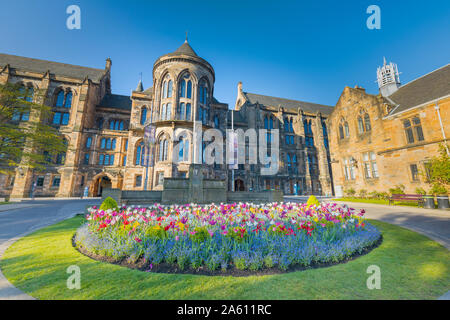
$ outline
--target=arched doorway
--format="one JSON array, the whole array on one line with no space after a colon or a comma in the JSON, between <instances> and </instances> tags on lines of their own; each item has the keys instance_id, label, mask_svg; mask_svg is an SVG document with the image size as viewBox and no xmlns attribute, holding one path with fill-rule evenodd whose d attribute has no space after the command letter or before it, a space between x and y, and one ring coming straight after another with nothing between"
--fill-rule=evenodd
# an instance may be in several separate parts
<instances>
[{"instance_id":1,"label":"arched doorway","mask_svg":"<svg viewBox=\"0 0 450 320\"><path fill-rule=\"evenodd\" d=\"M243 180L239 179L236 179L235 182L235 189L233 190L238 191L245 191L245 186Z\"/></svg>"},{"instance_id":2,"label":"arched doorway","mask_svg":"<svg viewBox=\"0 0 450 320\"><path fill-rule=\"evenodd\" d=\"M112 186L112 184L111 179L107 176L100 176L95 182L94 188L93 191L93 196L97 196L98 197L102 196L102 193L104 189L111 188Z\"/></svg>"}]
</instances>

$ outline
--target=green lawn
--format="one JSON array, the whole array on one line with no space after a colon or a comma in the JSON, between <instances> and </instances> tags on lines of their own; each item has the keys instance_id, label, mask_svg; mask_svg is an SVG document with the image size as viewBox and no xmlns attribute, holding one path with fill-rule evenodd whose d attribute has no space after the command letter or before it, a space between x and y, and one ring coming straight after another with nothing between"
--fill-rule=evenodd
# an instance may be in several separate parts
<instances>
[{"instance_id":1,"label":"green lawn","mask_svg":"<svg viewBox=\"0 0 450 320\"><path fill-rule=\"evenodd\" d=\"M347 263L325 268L276 275L243 277L238 278L217 276L215 277L188 275L147 273L93 260L81 254L72 247L71 239L76 229L84 220L80 217L76 217L40 230L18 241L9 248L0 262L0 266L5 276L16 286L27 293L39 299L435 299L450 289L450 253L446 248L424 236L396 226L377 221L371 222L382 230L384 239L381 245L368 254ZM66 270L71 265L78 265L81 270L81 290L69 290L66 286L67 275ZM366 286L366 281L369 275L365 272L370 265L378 265L381 269L381 290L369 290Z\"/></svg>"},{"instance_id":2,"label":"green lawn","mask_svg":"<svg viewBox=\"0 0 450 320\"><path fill-rule=\"evenodd\" d=\"M379 199L374 199L356 198L352 198L349 197L345 198L333 199L333 201L353 202L366 203L378 204L389 205L389 200ZM417 203L415 202L406 202L397 201L393 202L394 205L398 205L407 206L418 207Z\"/></svg>"},{"instance_id":3,"label":"green lawn","mask_svg":"<svg viewBox=\"0 0 450 320\"><path fill-rule=\"evenodd\" d=\"M9 204L12 202L0 202L0 205Z\"/></svg>"}]
</instances>

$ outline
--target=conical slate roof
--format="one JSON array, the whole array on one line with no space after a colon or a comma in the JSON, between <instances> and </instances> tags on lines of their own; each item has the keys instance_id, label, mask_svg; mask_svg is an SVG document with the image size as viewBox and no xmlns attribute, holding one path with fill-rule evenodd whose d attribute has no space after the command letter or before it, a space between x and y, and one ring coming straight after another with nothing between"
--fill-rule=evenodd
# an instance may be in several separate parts
<instances>
[{"instance_id":1,"label":"conical slate roof","mask_svg":"<svg viewBox=\"0 0 450 320\"><path fill-rule=\"evenodd\" d=\"M142 92L144 91L143 87L142 80L140 80L137 87L135 91L138 92Z\"/></svg>"},{"instance_id":2,"label":"conical slate roof","mask_svg":"<svg viewBox=\"0 0 450 320\"><path fill-rule=\"evenodd\" d=\"M188 55L189 56L198 57L198 56L189 44L187 40L177 49L177 50L171 53L164 55L167 56Z\"/></svg>"}]
</instances>

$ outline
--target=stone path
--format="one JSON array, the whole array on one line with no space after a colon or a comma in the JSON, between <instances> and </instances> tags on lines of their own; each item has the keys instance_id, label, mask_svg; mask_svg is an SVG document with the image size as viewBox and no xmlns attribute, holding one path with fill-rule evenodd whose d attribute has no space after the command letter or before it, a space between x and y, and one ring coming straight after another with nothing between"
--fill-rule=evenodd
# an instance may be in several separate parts
<instances>
[{"instance_id":1,"label":"stone path","mask_svg":"<svg viewBox=\"0 0 450 320\"><path fill-rule=\"evenodd\" d=\"M38 200L20 203L0 205L0 259L8 247L20 238L29 234L39 229L66 219L72 217L78 213L83 213L87 205L98 205L99 200L75 200L44 201ZM4 276L0 269L0 300L29 300L34 298L24 293L20 290L14 287Z\"/></svg>"}]
</instances>

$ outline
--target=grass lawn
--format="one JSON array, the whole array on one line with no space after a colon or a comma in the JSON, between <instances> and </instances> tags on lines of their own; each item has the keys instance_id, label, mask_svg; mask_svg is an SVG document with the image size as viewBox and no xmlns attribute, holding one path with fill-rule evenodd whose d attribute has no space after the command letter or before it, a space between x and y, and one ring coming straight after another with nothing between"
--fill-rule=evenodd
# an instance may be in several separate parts
<instances>
[{"instance_id":1,"label":"grass lawn","mask_svg":"<svg viewBox=\"0 0 450 320\"><path fill-rule=\"evenodd\" d=\"M9 204L12 202L0 202L0 205Z\"/></svg>"},{"instance_id":2,"label":"grass lawn","mask_svg":"<svg viewBox=\"0 0 450 320\"><path fill-rule=\"evenodd\" d=\"M221 276L211 277L206 276L150 273L133 270L110 264L95 261L81 254L72 247L71 239L77 227L83 223L83 217L76 217L40 230L18 241L7 250L0 264L3 274L18 288L38 299L435 299L450 289L450 253L446 248L426 237L403 228L377 221L371 222L383 231L384 242L368 254L347 263L325 268L276 275L243 277L237 278ZM67 268L71 265L78 265L81 270L81 290L70 290L66 288ZM366 271L370 265L378 265L381 270L381 290L368 290L365 282L369 276Z\"/></svg>"},{"instance_id":3,"label":"grass lawn","mask_svg":"<svg viewBox=\"0 0 450 320\"><path fill-rule=\"evenodd\" d=\"M389 200L379 199L372 199L356 198L352 198L349 197L345 198L333 199L333 201L353 202L366 203L378 204L389 205ZM415 202L406 202L396 201L392 203L395 205L400 205L405 206L418 207L418 204Z\"/></svg>"}]
</instances>

